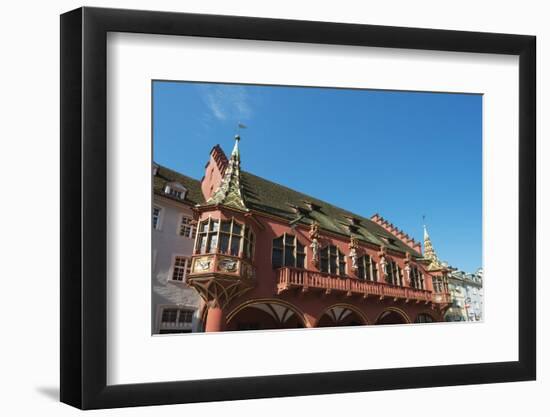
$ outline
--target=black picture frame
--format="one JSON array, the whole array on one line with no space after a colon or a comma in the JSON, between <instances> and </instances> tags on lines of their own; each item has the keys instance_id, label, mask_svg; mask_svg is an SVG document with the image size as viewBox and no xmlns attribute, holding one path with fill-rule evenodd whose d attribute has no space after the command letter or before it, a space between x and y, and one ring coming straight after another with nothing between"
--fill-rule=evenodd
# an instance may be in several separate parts
<instances>
[{"instance_id":1,"label":"black picture frame","mask_svg":"<svg viewBox=\"0 0 550 417\"><path fill-rule=\"evenodd\" d=\"M273 19L84 7L61 15L61 363L61 401L82 409L89 409L336 393L534 380L536 376L536 118L536 38L531 36ZM519 361L507 362L264 376L107 386L106 381L107 369L106 314L107 183L106 41L108 32L121 32L346 45L518 55L519 62Z\"/></svg>"}]
</instances>

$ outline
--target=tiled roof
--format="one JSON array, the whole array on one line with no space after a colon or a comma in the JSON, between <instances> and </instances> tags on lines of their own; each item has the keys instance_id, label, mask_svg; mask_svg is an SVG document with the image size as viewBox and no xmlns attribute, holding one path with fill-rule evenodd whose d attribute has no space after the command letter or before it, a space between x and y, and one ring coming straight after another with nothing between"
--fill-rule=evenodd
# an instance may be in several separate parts
<instances>
[{"instance_id":1,"label":"tiled roof","mask_svg":"<svg viewBox=\"0 0 550 417\"><path fill-rule=\"evenodd\" d=\"M306 215L298 222L308 225L315 221L319 223L321 229L350 237L351 232L348 226L352 223L347 219L352 218L356 220L351 226L354 230L352 234L360 240L378 245L385 245L387 248L410 253L417 258L422 255L405 244L383 228L371 220L328 203L249 173L242 171L241 176L246 204L249 209L264 212L290 220L297 219L300 215L293 207L297 207L298 211ZM313 203L315 210L309 210L305 202Z\"/></svg>"},{"instance_id":2,"label":"tiled roof","mask_svg":"<svg viewBox=\"0 0 550 417\"><path fill-rule=\"evenodd\" d=\"M353 235L360 240L382 246L402 252L408 252L415 257L421 257L420 253L405 244L372 220L366 218L310 196L241 170L241 183L247 208L253 210L276 216L291 221L303 216L298 222L305 225L309 225L316 220L322 230L346 236L351 236L353 228ZM158 172L154 179L154 192L164 196L163 190L165 185L172 181L178 182L188 189L186 200L193 204L205 204L200 185L200 181L186 176L164 167L160 166ZM355 219L352 225L349 218ZM312 211L307 203L314 207Z\"/></svg>"},{"instance_id":3,"label":"tiled roof","mask_svg":"<svg viewBox=\"0 0 550 417\"><path fill-rule=\"evenodd\" d=\"M153 178L153 187L154 193L176 201L182 201L163 192L166 185L171 182L176 182L184 186L188 191L184 201L192 205L201 204L205 201L202 194L200 181L184 175L180 173L159 165L158 166L157 176L156 174Z\"/></svg>"}]
</instances>

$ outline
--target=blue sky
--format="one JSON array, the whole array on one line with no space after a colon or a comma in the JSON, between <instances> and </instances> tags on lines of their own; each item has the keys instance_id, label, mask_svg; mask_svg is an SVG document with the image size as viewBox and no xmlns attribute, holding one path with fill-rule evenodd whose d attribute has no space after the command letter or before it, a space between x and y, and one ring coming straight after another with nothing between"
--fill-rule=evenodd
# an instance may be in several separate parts
<instances>
[{"instance_id":1,"label":"blue sky","mask_svg":"<svg viewBox=\"0 0 550 417\"><path fill-rule=\"evenodd\" d=\"M237 124L241 122L248 127L241 132L242 139L240 144L242 169L367 217L377 212L416 239L422 240L423 214L435 248L441 260L471 273L482 265L482 96L476 95L341 89L193 83L154 81L153 86L153 117L154 161L200 180L211 148L219 143L227 154L231 151Z\"/></svg>"}]
</instances>

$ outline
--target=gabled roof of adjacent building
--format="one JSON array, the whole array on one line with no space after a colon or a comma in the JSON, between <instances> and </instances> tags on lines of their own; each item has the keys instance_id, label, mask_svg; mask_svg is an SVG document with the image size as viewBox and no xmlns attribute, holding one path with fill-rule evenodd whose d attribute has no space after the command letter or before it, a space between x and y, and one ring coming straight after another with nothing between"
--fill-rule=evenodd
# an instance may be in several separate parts
<instances>
[{"instance_id":1,"label":"gabled roof of adjacent building","mask_svg":"<svg viewBox=\"0 0 550 417\"><path fill-rule=\"evenodd\" d=\"M175 201L182 202L182 201L194 206L197 204L201 204L205 202L201 189L201 185L200 181L182 174L178 172L157 164L157 173L153 177L153 189L154 193ZM179 183L187 189L187 192L183 201L168 194L163 193L166 186L167 185L174 182Z\"/></svg>"}]
</instances>

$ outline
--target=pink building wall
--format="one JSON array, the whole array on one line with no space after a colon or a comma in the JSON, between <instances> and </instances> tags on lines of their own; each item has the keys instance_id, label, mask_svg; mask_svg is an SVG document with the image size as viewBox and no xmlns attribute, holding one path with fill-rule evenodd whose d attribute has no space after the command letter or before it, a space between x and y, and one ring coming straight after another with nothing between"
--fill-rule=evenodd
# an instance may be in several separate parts
<instances>
[{"instance_id":1,"label":"pink building wall","mask_svg":"<svg viewBox=\"0 0 550 417\"><path fill-rule=\"evenodd\" d=\"M220 206L209 207L205 205L199 209L199 222L210 217L222 220L234 219L252 228L256 238L255 250L252 262L256 272L255 286L244 294L233 299L222 308L210 306L206 303L203 316L206 321L206 331L216 331L235 328L235 323L227 322L227 318L244 305L254 302L278 301L290 305L302 314L306 327L315 327L326 310L335 305L347 306L355 310L369 324L374 324L384 311L398 311L406 317L406 321L413 322L418 314L429 314L434 321L442 321L442 312L435 307L433 303L397 301L387 297L382 299L371 295L365 299L357 294L349 296L340 292L333 292L326 294L319 292L305 293L299 290L293 289L279 294L277 290L277 272L272 266L272 241L285 233L295 235L306 250L306 270L319 271L318 266L314 265L308 226L297 224L293 229L289 226L288 221L263 213L251 211L246 213ZM227 162L227 157L217 145L212 149L201 185L206 201L220 185ZM349 254L350 237L333 234L320 230L319 248L334 244L346 257L346 277L340 279L359 280L351 266ZM376 214L372 219L417 252L421 250L421 245ZM380 260L380 246L359 242L359 257L367 253L378 264ZM403 287L409 288L405 275L405 254L388 249L386 257L396 262L403 272ZM433 274L426 270L425 264L412 262L424 276L425 287L426 291L433 291L432 278ZM385 283L381 268L379 268L379 285L390 285Z\"/></svg>"}]
</instances>

